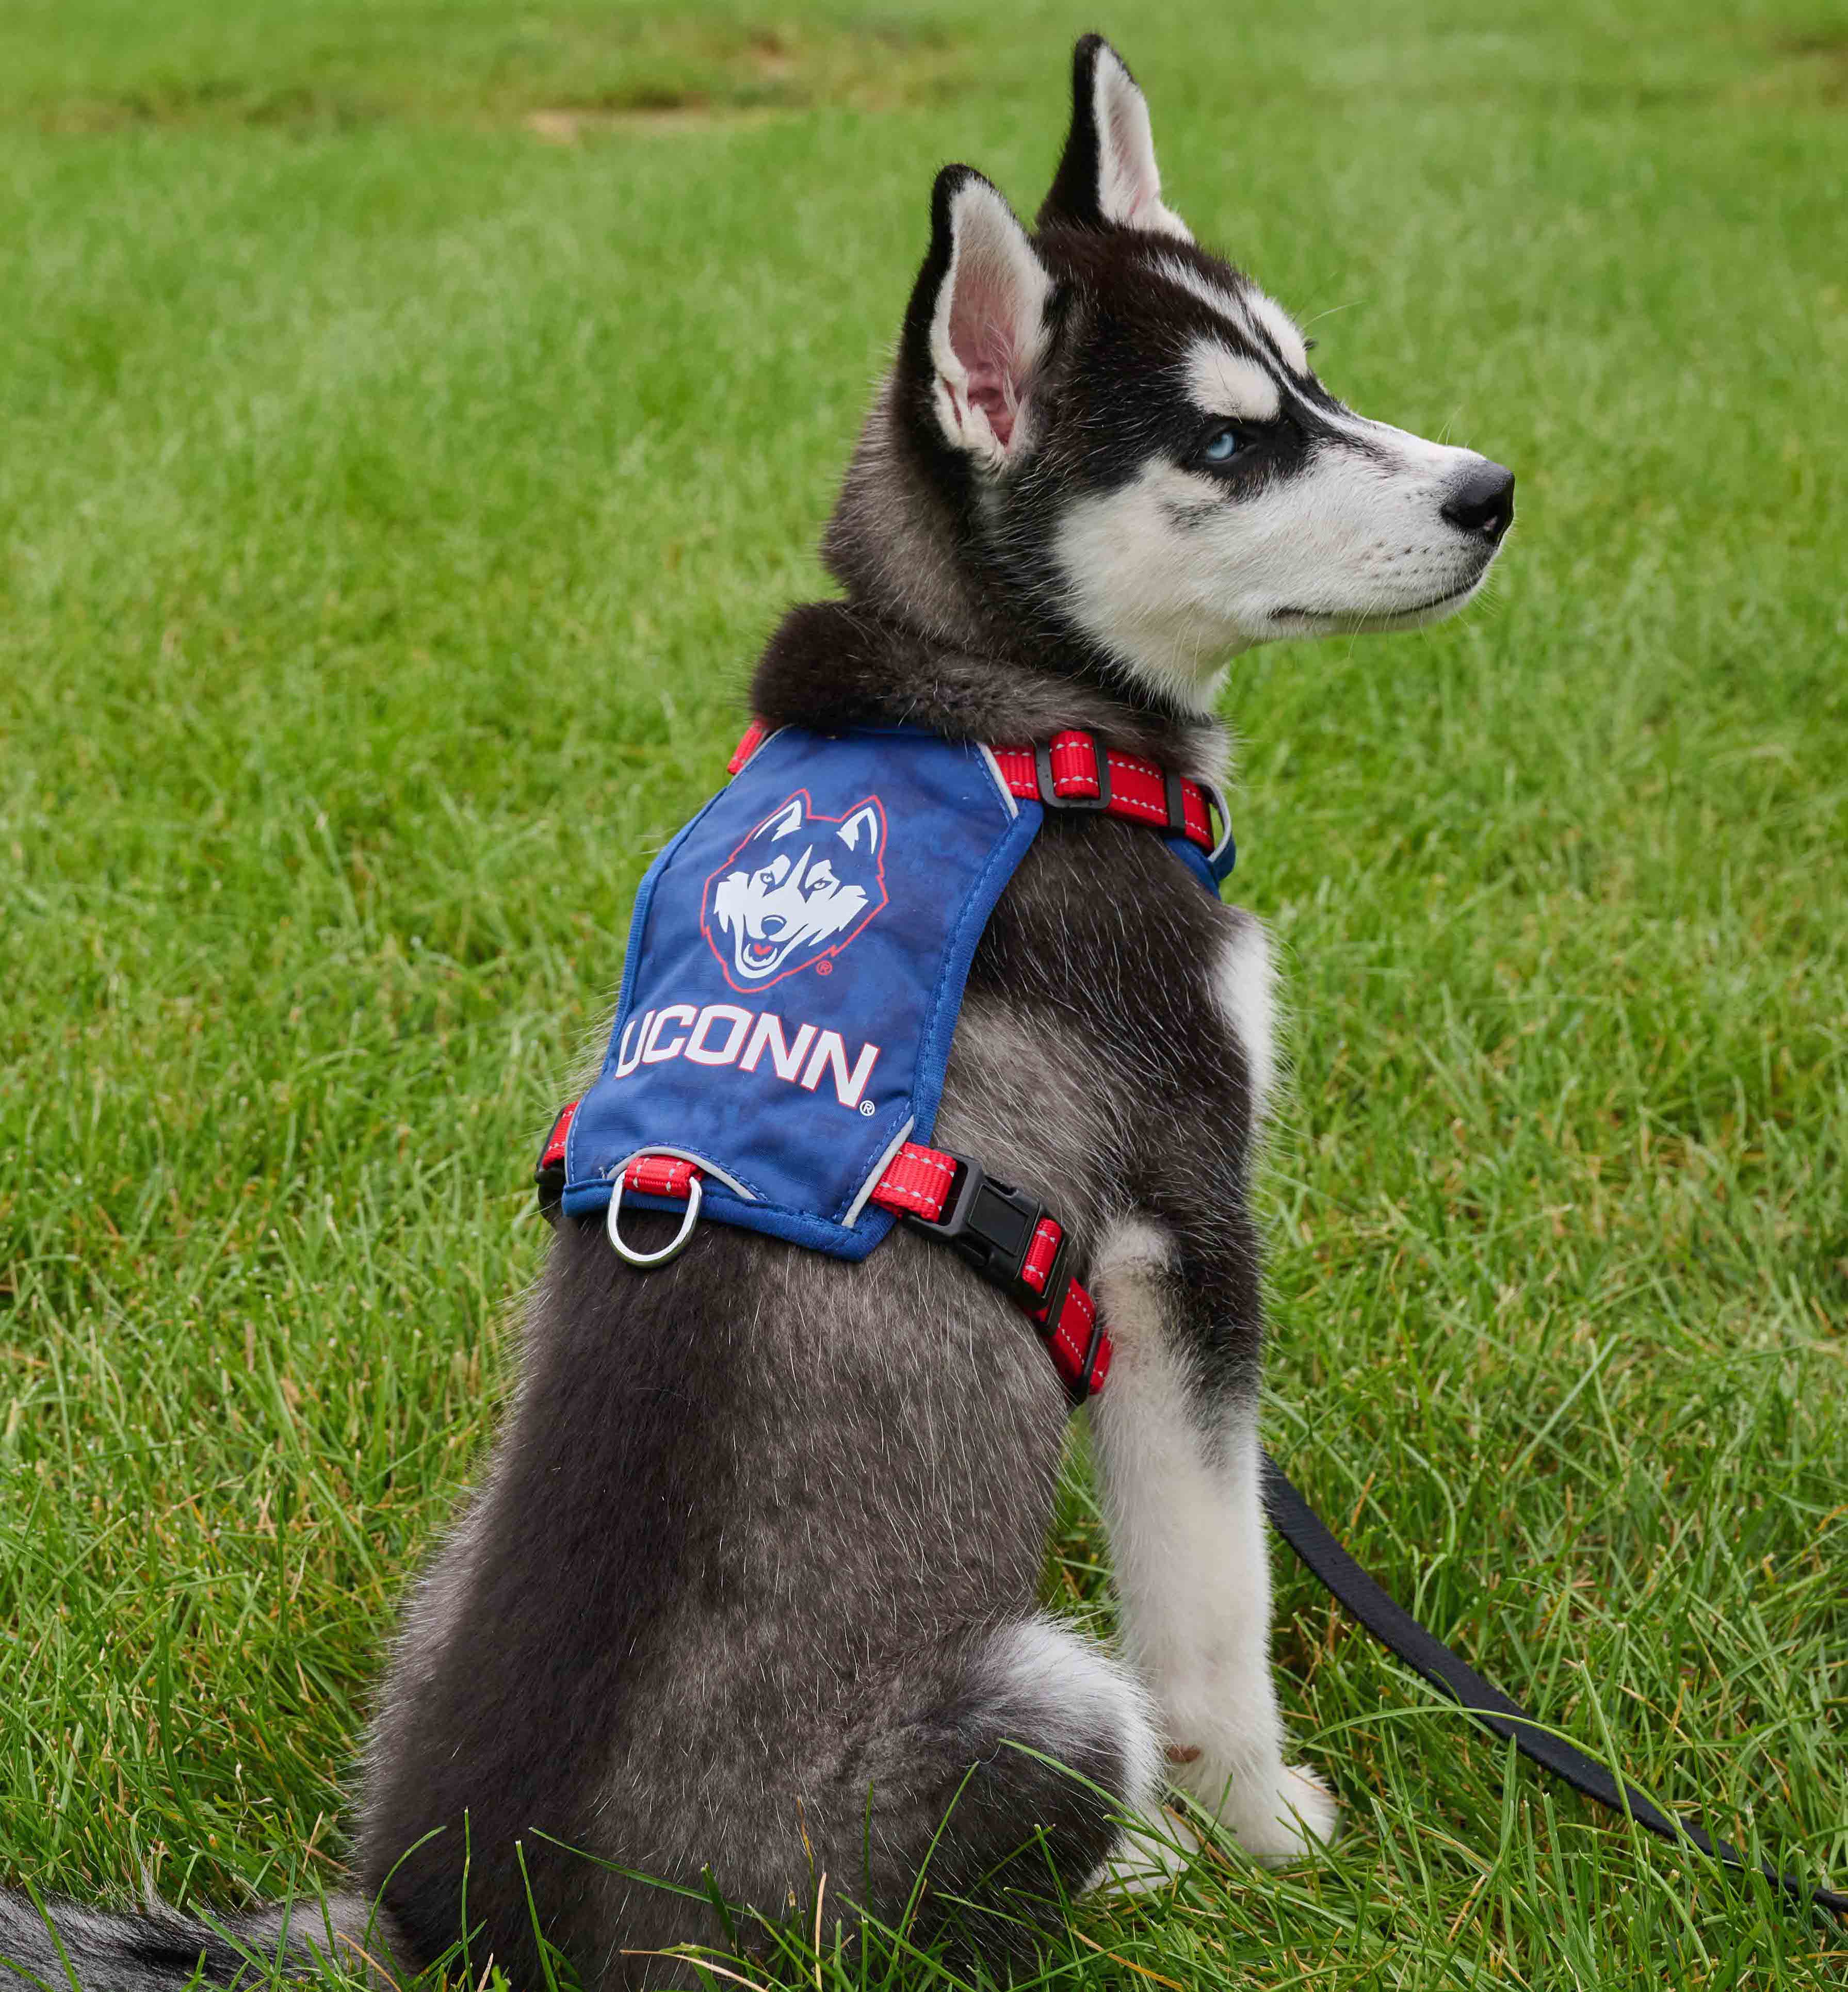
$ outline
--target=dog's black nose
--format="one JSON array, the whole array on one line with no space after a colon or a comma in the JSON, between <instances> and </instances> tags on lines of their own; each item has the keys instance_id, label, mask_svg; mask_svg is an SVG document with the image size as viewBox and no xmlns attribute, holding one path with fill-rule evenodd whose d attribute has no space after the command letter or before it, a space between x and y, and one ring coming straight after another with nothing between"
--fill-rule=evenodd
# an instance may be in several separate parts
<instances>
[{"instance_id":1,"label":"dog's black nose","mask_svg":"<svg viewBox=\"0 0 1848 1992\"><path fill-rule=\"evenodd\" d=\"M1493 545L1505 535L1513 518L1514 474L1499 463L1484 461L1463 473L1442 507L1442 517L1463 530L1482 534Z\"/></svg>"}]
</instances>

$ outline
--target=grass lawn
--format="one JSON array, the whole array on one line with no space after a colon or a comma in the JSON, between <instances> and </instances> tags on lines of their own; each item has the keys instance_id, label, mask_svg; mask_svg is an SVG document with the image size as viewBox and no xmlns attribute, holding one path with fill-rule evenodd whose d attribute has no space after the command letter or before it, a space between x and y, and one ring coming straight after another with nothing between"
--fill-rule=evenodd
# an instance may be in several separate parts
<instances>
[{"instance_id":1,"label":"grass lawn","mask_svg":"<svg viewBox=\"0 0 1848 1992\"><path fill-rule=\"evenodd\" d=\"M1051 172L1074 32L1110 29L1149 88L1171 200L1308 320L1329 382L1364 411L1482 448L1520 472L1521 520L1493 600L1433 633L1256 652L1235 665L1225 706L1243 741L1235 895L1272 922L1288 958L1296 1076L1269 1168L1272 1447L1395 1594L1553 1722L1742 1844L1848 1886L1848 25L1822 0L1520 0L1484 13L1411 0L1170 5L1143 22L1047 7L685 9L449 0L13 0L0 27L0 1878L84 1898L225 1900L337 1880L343 1789L395 1601L482 1455L514 1359L508 1303L540 1264L530 1152L614 992L630 896L652 850L720 779L748 667L782 603L824 588L811 548L924 243L931 171L968 157L1031 209ZM1539 1780L1348 1627L1280 1550L1278 1656L1296 1730L1348 1806L1348 1836L1324 1864L1274 1876L1211 1857L1165 1900L1081 1907L1046 1976L1070 1987L1839 1987L1848 1936L1630 1832ZM1075 1458L1047 1590L1106 1629L1103 1538ZM843 1987L870 1966L791 1956L790 1983Z\"/></svg>"}]
</instances>

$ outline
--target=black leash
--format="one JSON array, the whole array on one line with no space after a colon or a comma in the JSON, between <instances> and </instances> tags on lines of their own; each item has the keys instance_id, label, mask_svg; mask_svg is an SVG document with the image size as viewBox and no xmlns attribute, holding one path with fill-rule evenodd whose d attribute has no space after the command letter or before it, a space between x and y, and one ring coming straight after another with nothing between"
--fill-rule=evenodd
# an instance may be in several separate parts
<instances>
[{"instance_id":1,"label":"black leash","mask_svg":"<svg viewBox=\"0 0 1848 1992\"><path fill-rule=\"evenodd\" d=\"M1735 1868L1757 1870L1792 1900L1848 1917L1848 1896L1750 1860L1734 1847L1663 1813L1644 1792L1537 1723L1399 1605L1344 1549L1267 1451L1265 1455L1265 1505L1273 1526L1321 1584L1367 1630L1431 1683L1453 1697L1473 1719L1585 1796L1620 1814L1626 1814L1665 1841L1691 1846Z\"/></svg>"}]
</instances>

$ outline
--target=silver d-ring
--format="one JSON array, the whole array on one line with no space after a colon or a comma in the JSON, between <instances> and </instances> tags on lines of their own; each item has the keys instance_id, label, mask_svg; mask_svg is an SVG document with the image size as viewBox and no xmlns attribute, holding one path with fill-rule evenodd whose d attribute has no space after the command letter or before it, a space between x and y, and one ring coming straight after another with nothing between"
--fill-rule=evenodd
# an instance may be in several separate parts
<instances>
[{"instance_id":1,"label":"silver d-ring","mask_svg":"<svg viewBox=\"0 0 1848 1992\"><path fill-rule=\"evenodd\" d=\"M1197 783L1208 800L1209 831L1211 834L1212 813L1216 810L1221 827L1218 841L1206 856L1208 865L1215 867L1232 841L1233 828L1231 816L1222 790L1214 783L1203 778L1197 778Z\"/></svg>"},{"instance_id":2,"label":"silver d-ring","mask_svg":"<svg viewBox=\"0 0 1848 1992\"><path fill-rule=\"evenodd\" d=\"M619 1220L625 1172L618 1172L613 1189L606 1218L606 1232L610 1242L618 1254L631 1264L641 1268L668 1260L684 1248L691 1236L700 1211L702 1193L702 1178L696 1172L690 1175L686 1212L678 1232L666 1247L651 1253L640 1253L628 1246L620 1235Z\"/></svg>"}]
</instances>

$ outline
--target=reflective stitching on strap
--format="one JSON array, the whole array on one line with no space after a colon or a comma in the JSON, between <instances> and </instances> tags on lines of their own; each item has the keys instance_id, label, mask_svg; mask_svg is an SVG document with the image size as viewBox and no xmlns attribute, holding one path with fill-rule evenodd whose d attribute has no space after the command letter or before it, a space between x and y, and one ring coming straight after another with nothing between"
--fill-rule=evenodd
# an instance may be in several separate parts
<instances>
[{"instance_id":1,"label":"reflective stitching on strap","mask_svg":"<svg viewBox=\"0 0 1848 1992\"><path fill-rule=\"evenodd\" d=\"M637 1267L658 1264L672 1256L688 1242L699 1213L701 1188L706 1171L686 1157L646 1151L630 1158L621 1168L606 1221L608 1235L623 1257ZM1075 1280L1067 1280L1057 1320L1046 1320L1047 1306L1026 1310L1040 1328L1049 1355L1067 1389L1082 1397L1101 1389L1111 1363L1112 1343L1100 1326L1093 1297ZM891 1212L911 1214L931 1223L942 1219L958 1173L957 1157L908 1141L900 1148L870 1194L869 1201ZM686 1218L674 1241L656 1254L638 1254L623 1242L617 1226L623 1192L688 1200ZM1033 1293L1043 1293L1057 1261L1066 1232L1057 1219L1042 1215L1036 1225L1019 1269L1019 1281ZM558 1129L568 1124L575 1103L560 1114ZM557 1129L547 1151L562 1142Z\"/></svg>"},{"instance_id":2,"label":"reflective stitching on strap","mask_svg":"<svg viewBox=\"0 0 1848 1992\"><path fill-rule=\"evenodd\" d=\"M623 1172L623 1184L630 1192L681 1199L688 1195L692 1181L702 1172L684 1158L658 1155L645 1155L636 1157Z\"/></svg>"},{"instance_id":3,"label":"reflective stitching on strap","mask_svg":"<svg viewBox=\"0 0 1848 1992\"><path fill-rule=\"evenodd\" d=\"M1050 743L1050 759L1054 773L1054 791L1058 796L1095 796L1101 792L1096 742L1090 735L1071 729L1054 735Z\"/></svg>"},{"instance_id":4,"label":"reflective stitching on strap","mask_svg":"<svg viewBox=\"0 0 1848 1992\"><path fill-rule=\"evenodd\" d=\"M1170 827L1169 776L1160 764L1122 750L1106 749L1104 754L1111 776L1111 793L1102 814L1165 831ZM1054 796L1061 801L1081 803L1095 800L1100 791L1089 735L1055 735L1048 750ZM1191 777L1177 777L1183 820L1179 834L1208 854L1215 847L1211 806L1204 786ZM1021 800L1040 800L1033 749L998 746L990 750L1012 793Z\"/></svg>"},{"instance_id":5,"label":"reflective stitching on strap","mask_svg":"<svg viewBox=\"0 0 1848 1992\"><path fill-rule=\"evenodd\" d=\"M1087 1396L1102 1389L1109 1369L1113 1349L1108 1336L1099 1329L1095 1303L1086 1289L1074 1281L1067 1288L1066 1301L1057 1323L1047 1323L1048 1349L1061 1376L1074 1390L1085 1383L1087 1356L1091 1359Z\"/></svg>"},{"instance_id":6,"label":"reflective stitching on strap","mask_svg":"<svg viewBox=\"0 0 1848 1992\"><path fill-rule=\"evenodd\" d=\"M941 1217L954 1180L956 1165L951 1158L916 1144L907 1143L902 1147L872 1192L871 1201L886 1209L909 1213L934 1220Z\"/></svg>"},{"instance_id":7,"label":"reflective stitching on strap","mask_svg":"<svg viewBox=\"0 0 1848 1992\"><path fill-rule=\"evenodd\" d=\"M1101 813L1167 830L1170 824L1167 772L1157 762L1120 749L1104 748L1102 752L1111 778L1111 793ZM1080 803L1095 800L1101 793L1098 744L1094 735L1078 729L1064 729L1053 736L1048 748L1054 795L1059 801ZM1213 857L1229 839L1229 819L1225 837L1214 838L1212 804L1206 786L1191 777L1179 777L1182 821L1179 834ZM1010 798L1040 800L1034 749L1029 748L981 745L980 749ZM772 735L766 723L753 718L728 762L728 773L736 775Z\"/></svg>"}]
</instances>

